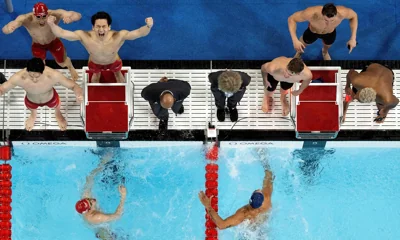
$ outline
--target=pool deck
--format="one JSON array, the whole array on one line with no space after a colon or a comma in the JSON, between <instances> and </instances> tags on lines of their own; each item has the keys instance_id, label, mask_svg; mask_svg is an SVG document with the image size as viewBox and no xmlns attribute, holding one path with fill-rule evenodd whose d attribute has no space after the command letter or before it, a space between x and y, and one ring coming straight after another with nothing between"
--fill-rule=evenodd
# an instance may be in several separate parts
<instances>
[{"instance_id":1,"label":"pool deck","mask_svg":"<svg viewBox=\"0 0 400 240\"><path fill-rule=\"evenodd\" d=\"M263 84L260 70L250 69L236 69L247 73L253 78L242 100L238 106L239 120L236 124L230 122L229 118L224 122L218 122L215 115L214 99L211 92L207 76L212 71L217 71L221 69L185 69L181 70L175 69L131 69L130 74L130 80L133 84L133 98L134 104L133 108L134 118L130 126L130 131L141 130L158 130L158 120L153 114L148 104L141 96L141 90L149 84L157 81L163 76L188 81L192 87L191 95L184 101L185 111L184 115L176 116L170 111L169 130L204 130L209 122L214 123L219 130L273 130L294 131L294 127L290 117L282 117L278 86L275 96L275 112L267 114L262 112L261 108L263 96ZM391 110L383 124L377 124L372 121L376 115L376 104L361 104L354 101L349 108L345 123L341 125L341 130L395 130L400 129L400 124L397 120L400 116L400 111L398 107ZM6 94L1 102L1 107L5 109L5 115L0 114L0 118L4 120L4 128L12 130L23 130L25 121L31 112L24 105L25 91L18 87ZM62 111L68 123L68 130L83 130L84 128L81 118L80 105L76 102L73 92L61 86L56 86L62 105ZM39 108L35 130L59 130L52 109L45 108ZM400 70L395 70L395 77L394 94L400 96ZM341 69L341 80L344 96L344 88L348 70ZM20 69L7 69L5 74L7 79ZM78 84L82 84L82 70L78 70L80 75ZM69 71L62 69L61 71L69 77Z\"/></svg>"}]
</instances>

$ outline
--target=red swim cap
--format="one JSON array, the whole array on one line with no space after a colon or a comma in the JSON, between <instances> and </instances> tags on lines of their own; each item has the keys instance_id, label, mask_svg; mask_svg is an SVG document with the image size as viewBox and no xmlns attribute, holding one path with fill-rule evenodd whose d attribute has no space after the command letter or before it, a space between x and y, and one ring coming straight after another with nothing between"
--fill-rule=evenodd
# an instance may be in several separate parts
<instances>
[{"instance_id":1,"label":"red swim cap","mask_svg":"<svg viewBox=\"0 0 400 240\"><path fill-rule=\"evenodd\" d=\"M75 207L77 212L81 214L84 212L89 210L90 208L90 204L88 200L86 199L81 199L83 200L79 200L76 204Z\"/></svg>"},{"instance_id":2,"label":"red swim cap","mask_svg":"<svg viewBox=\"0 0 400 240\"><path fill-rule=\"evenodd\" d=\"M43 3L41 2L39 2L35 4L33 8L33 12L35 16L47 15L48 14L48 10L47 6Z\"/></svg>"}]
</instances>

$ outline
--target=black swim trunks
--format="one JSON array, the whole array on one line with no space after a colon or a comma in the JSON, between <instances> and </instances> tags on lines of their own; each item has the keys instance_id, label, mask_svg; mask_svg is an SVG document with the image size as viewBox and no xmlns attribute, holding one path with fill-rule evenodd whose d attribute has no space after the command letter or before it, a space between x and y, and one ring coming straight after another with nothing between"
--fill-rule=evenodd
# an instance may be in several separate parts
<instances>
[{"instance_id":1,"label":"black swim trunks","mask_svg":"<svg viewBox=\"0 0 400 240\"><path fill-rule=\"evenodd\" d=\"M336 38L336 28L332 33L324 34L318 34L311 32L310 28L308 27L303 34L303 40L306 44L310 44L314 43L317 39L322 39L325 44L327 45L331 45L335 42Z\"/></svg>"},{"instance_id":2,"label":"black swim trunks","mask_svg":"<svg viewBox=\"0 0 400 240\"><path fill-rule=\"evenodd\" d=\"M267 77L268 81L271 85L271 87L268 87L267 90L271 92L275 90L279 81L276 80L272 75L268 74ZM283 90L287 90L290 89L293 85L293 83L283 82L281 80L280 85ZM265 86L266 86L265 82L264 85Z\"/></svg>"}]
</instances>

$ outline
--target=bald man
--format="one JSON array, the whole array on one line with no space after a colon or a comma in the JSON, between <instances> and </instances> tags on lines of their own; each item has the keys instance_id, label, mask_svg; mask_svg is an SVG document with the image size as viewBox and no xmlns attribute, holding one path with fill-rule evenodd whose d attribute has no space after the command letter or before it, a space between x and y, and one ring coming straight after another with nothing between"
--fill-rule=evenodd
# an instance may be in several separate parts
<instances>
[{"instance_id":1,"label":"bald man","mask_svg":"<svg viewBox=\"0 0 400 240\"><path fill-rule=\"evenodd\" d=\"M191 91L191 87L189 83L181 80L173 79L169 79L163 76L157 83L153 83L149 85L143 89L141 95L145 100L149 102L153 112L160 121L159 124L159 130L163 131L167 130L168 126L168 120L169 116L168 109L172 109L175 114L182 114L184 111L183 103L184 99L188 97Z\"/></svg>"}]
</instances>

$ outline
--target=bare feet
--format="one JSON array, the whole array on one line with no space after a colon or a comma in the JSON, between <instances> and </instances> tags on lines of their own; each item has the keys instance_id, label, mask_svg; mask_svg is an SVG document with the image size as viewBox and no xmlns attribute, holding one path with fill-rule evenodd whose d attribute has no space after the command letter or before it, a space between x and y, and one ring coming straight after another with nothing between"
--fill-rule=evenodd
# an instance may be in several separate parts
<instances>
[{"instance_id":1,"label":"bare feet","mask_svg":"<svg viewBox=\"0 0 400 240\"><path fill-rule=\"evenodd\" d=\"M61 112L59 108L56 108L55 111L55 117L57 121L61 131L65 131L67 127L67 123Z\"/></svg>"},{"instance_id":2,"label":"bare feet","mask_svg":"<svg viewBox=\"0 0 400 240\"><path fill-rule=\"evenodd\" d=\"M75 68L72 67L70 68L69 69L71 77L71 79L75 82L78 80L79 76L75 69Z\"/></svg>"},{"instance_id":3,"label":"bare feet","mask_svg":"<svg viewBox=\"0 0 400 240\"><path fill-rule=\"evenodd\" d=\"M36 118L36 110L31 111L31 113L29 117L26 121L25 123L25 127L27 131L31 131L34 127L35 122Z\"/></svg>"},{"instance_id":4,"label":"bare feet","mask_svg":"<svg viewBox=\"0 0 400 240\"><path fill-rule=\"evenodd\" d=\"M262 111L265 113L271 113L274 107L274 101L272 97L270 96L268 96L264 95L262 106Z\"/></svg>"},{"instance_id":5,"label":"bare feet","mask_svg":"<svg viewBox=\"0 0 400 240\"><path fill-rule=\"evenodd\" d=\"M323 48L322 50L322 55L324 60L331 60L331 58L328 51L324 52Z\"/></svg>"},{"instance_id":6,"label":"bare feet","mask_svg":"<svg viewBox=\"0 0 400 240\"><path fill-rule=\"evenodd\" d=\"M281 97L282 112L282 116L287 116L289 114L290 110L289 104L286 98L286 96L283 100Z\"/></svg>"}]
</instances>

